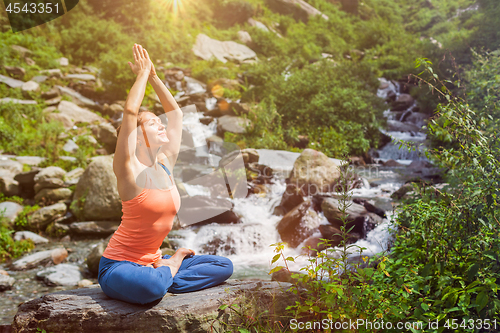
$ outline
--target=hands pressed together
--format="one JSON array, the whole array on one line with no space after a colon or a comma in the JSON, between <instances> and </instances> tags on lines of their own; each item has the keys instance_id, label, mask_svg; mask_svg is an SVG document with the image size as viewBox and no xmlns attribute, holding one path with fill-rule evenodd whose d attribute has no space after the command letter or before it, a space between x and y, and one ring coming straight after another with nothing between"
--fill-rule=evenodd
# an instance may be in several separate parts
<instances>
[{"instance_id":1,"label":"hands pressed together","mask_svg":"<svg viewBox=\"0 0 500 333\"><path fill-rule=\"evenodd\" d=\"M128 62L131 69L135 75L139 75L142 71L148 73L150 77L155 76L156 72L153 64L150 58L148 53L145 48L138 44L134 44L133 48L134 64Z\"/></svg>"}]
</instances>

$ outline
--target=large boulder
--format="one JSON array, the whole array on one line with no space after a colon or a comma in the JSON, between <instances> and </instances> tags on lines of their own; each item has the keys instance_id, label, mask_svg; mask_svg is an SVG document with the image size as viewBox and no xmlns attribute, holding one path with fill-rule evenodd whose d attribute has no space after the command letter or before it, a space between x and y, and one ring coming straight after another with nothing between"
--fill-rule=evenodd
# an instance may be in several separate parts
<instances>
[{"instance_id":1,"label":"large boulder","mask_svg":"<svg viewBox=\"0 0 500 333\"><path fill-rule=\"evenodd\" d=\"M117 180L113 170L113 158L110 156L99 156L94 158L81 177L76 187L72 204L70 208L73 213L80 220L120 220L122 215L122 207L117 188Z\"/></svg>"},{"instance_id":2,"label":"large boulder","mask_svg":"<svg viewBox=\"0 0 500 333\"><path fill-rule=\"evenodd\" d=\"M310 17L320 15L323 19L328 20L328 16L324 14L320 11L305 1L301 0L267 0L270 9L283 15L289 15L293 16L296 20L300 20L304 22L308 21Z\"/></svg>"},{"instance_id":3,"label":"large boulder","mask_svg":"<svg viewBox=\"0 0 500 333\"><path fill-rule=\"evenodd\" d=\"M354 225L352 232L363 233L365 219L367 218L368 212L364 206L353 202L346 202L347 207L344 207L342 202L334 198L325 198L321 204L321 208L325 216L330 223L338 229L343 225L342 217L344 217L347 223L346 230L348 230Z\"/></svg>"},{"instance_id":4,"label":"large boulder","mask_svg":"<svg viewBox=\"0 0 500 333\"><path fill-rule=\"evenodd\" d=\"M282 317L286 307L295 303L297 296L287 290L291 284L266 281L251 281L229 280L218 286L194 292L179 294L167 294L158 302L146 305L129 304L107 297L98 285L93 285L86 288L56 292L24 303L19 308L12 325L12 330L19 333L36 332L40 329L50 332L87 332L100 333L117 332L138 333L149 332L178 333L220 331L226 330L229 321L233 324L239 319L231 309L219 310L221 304L237 304L244 307L250 302L253 306L256 314L265 313L265 320L273 321L290 319Z\"/></svg>"},{"instance_id":5,"label":"large boulder","mask_svg":"<svg viewBox=\"0 0 500 333\"><path fill-rule=\"evenodd\" d=\"M311 201L307 200L293 209L285 215L277 225L277 229L283 241L287 243L292 247L296 247L304 240L313 234L315 226L308 223L312 216L316 214L311 208Z\"/></svg>"},{"instance_id":6,"label":"large boulder","mask_svg":"<svg viewBox=\"0 0 500 333\"><path fill-rule=\"evenodd\" d=\"M229 60L233 60L238 62L242 62L249 59L254 59L257 57L256 53L246 46L232 41L219 41L211 38L204 34L199 34L197 37L196 42L192 49L193 53L197 56L205 60L208 60L213 57L222 62L225 63Z\"/></svg>"},{"instance_id":7,"label":"large boulder","mask_svg":"<svg viewBox=\"0 0 500 333\"><path fill-rule=\"evenodd\" d=\"M340 170L338 165L321 152L316 151L312 149L305 149L296 160L290 175L289 184L293 184L302 190L303 195L316 194L320 192L326 192L331 191L341 176Z\"/></svg>"}]
</instances>

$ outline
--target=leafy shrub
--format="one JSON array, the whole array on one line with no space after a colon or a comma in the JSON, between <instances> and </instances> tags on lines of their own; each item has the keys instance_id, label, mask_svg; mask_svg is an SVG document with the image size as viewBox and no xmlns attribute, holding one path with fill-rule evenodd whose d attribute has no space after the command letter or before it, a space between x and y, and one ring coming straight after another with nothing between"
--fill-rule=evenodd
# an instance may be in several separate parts
<instances>
[{"instance_id":1,"label":"leafy shrub","mask_svg":"<svg viewBox=\"0 0 500 333\"><path fill-rule=\"evenodd\" d=\"M8 259L13 259L34 248L34 244L32 240L14 241L11 237L11 235L14 231L0 225L0 262L3 262Z\"/></svg>"}]
</instances>

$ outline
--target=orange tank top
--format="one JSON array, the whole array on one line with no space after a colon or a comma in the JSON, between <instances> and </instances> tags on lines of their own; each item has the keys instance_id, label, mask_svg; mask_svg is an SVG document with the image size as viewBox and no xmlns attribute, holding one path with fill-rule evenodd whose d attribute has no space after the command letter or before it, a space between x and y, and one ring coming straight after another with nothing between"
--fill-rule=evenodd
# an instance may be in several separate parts
<instances>
[{"instance_id":1,"label":"orange tank top","mask_svg":"<svg viewBox=\"0 0 500 333\"><path fill-rule=\"evenodd\" d=\"M160 249L161 244L172 228L174 218L180 207L180 196L174 181L169 172L167 171L173 184L171 188L164 190L160 189L148 188L144 189L139 195L130 200L122 201L122 210L123 214L121 223L109 242L107 247L102 255L109 259L122 261L125 260L134 262L143 265L149 265L161 258L162 253Z\"/></svg>"}]
</instances>

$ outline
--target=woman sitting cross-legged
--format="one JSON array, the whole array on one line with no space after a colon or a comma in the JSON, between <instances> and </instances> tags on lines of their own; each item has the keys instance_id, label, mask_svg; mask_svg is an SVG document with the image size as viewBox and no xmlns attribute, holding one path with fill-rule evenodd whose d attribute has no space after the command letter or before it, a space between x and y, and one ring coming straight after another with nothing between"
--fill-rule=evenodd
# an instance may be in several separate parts
<instances>
[{"instance_id":1,"label":"woman sitting cross-legged","mask_svg":"<svg viewBox=\"0 0 500 333\"><path fill-rule=\"evenodd\" d=\"M126 100L122 124L118 130L118 139L112 167L117 178L118 193L122 201L123 213L121 224L112 237L100 261L98 279L104 293L112 298L136 304L145 304L161 299L167 292L178 293L190 292L218 285L230 277L233 271L232 262L227 258L211 255L195 255L193 250L182 248L177 250L173 256L161 256L160 246L172 228L174 218L180 207L180 197L171 172L176 162L179 151L182 132L182 112L166 87L158 77L147 52L142 46L135 44L133 48L134 64L128 63L137 77ZM143 99L148 80L160 99L168 120L168 126L164 126L160 118L150 112L139 110Z\"/></svg>"}]
</instances>

